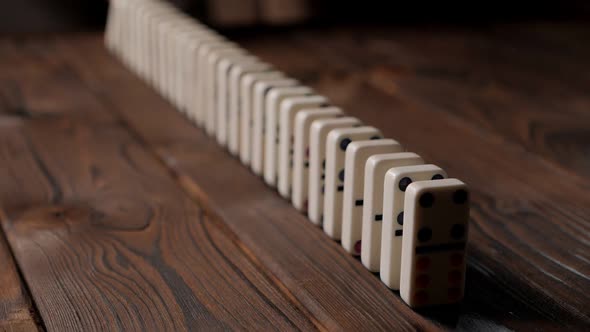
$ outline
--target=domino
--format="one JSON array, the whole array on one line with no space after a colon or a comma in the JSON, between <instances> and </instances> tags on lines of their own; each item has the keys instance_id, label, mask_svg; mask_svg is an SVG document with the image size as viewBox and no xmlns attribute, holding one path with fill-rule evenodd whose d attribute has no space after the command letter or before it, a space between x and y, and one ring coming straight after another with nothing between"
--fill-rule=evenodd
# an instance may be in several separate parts
<instances>
[{"instance_id":1,"label":"domino","mask_svg":"<svg viewBox=\"0 0 590 332\"><path fill-rule=\"evenodd\" d=\"M167 17L171 16L170 9L164 6L154 6L154 3L150 3L149 9L144 6L141 7L145 9L143 12L144 19L147 25L145 29L145 44L147 48L143 53L145 56L146 65L147 69L145 75L146 79L151 86L155 88L159 87L160 81L158 81L160 53L162 51L157 48L160 42L158 38L160 21L161 21L163 17Z\"/></svg>"},{"instance_id":2,"label":"domino","mask_svg":"<svg viewBox=\"0 0 590 332\"><path fill-rule=\"evenodd\" d=\"M217 92L215 96L217 100L216 105L216 112L210 116L216 117L216 138L218 143L222 146L227 146L229 138L229 125L230 103L230 79L229 77L231 68L238 64L256 63L258 60L256 57L242 53L230 53L230 55L220 60L217 66Z\"/></svg>"},{"instance_id":3,"label":"domino","mask_svg":"<svg viewBox=\"0 0 590 332\"><path fill-rule=\"evenodd\" d=\"M373 272L378 272L380 264L381 234L381 227L383 216L383 188L385 174L389 168L403 166L423 164L424 160L415 153L407 152L401 153L376 155L369 158L366 163L364 178L365 183L364 194L365 206L363 207L362 224L359 235L361 236L361 260L367 269Z\"/></svg>"},{"instance_id":4,"label":"domino","mask_svg":"<svg viewBox=\"0 0 590 332\"><path fill-rule=\"evenodd\" d=\"M235 64L230 70L229 77L229 99L230 103L229 107L228 130L228 149L231 154L235 156L239 155L240 121L241 116L240 101L241 97L240 92L241 81L243 76L249 73L264 72L268 72L272 70L271 66L269 64L258 61L256 62Z\"/></svg>"},{"instance_id":5,"label":"domino","mask_svg":"<svg viewBox=\"0 0 590 332\"><path fill-rule=\"evenodd\" d=\"M321 225L323 222L323 215L326 161L326 143L329 132L338 128L349 128L361 126L361 122L357 118L351 117L341 117L334 119L320 119L313 122L310 129L309 169L308 190L308 217L311 222L316 225Z\"/></svg>"},{"instance_id":6,"label":"domino","mask_svg":"<svg viewBox=\"0 0 590 332\"><path fill-rule=\"evenodd\" d=\"M405 192L408 185L413 182L442 179L447 177L445 171L435 165L429 164L424 165L419 165L390 168L385 175L383 195L383 218L381 248L380 273L381 280L391 289L399 290L400 278L401 256L403 231L404 203Z\"/></svg>"},{"instance_id":7,"label":"domino","mask_svg":"<svg viewBox=\"0 0 590 332\"><path fill-rule=\"evenodd\" d=\"M185 102L184 89L187 83L186 71L187 63L185 58L187 41L195 36L195 27L191 20L187 20L186 17L182 17L181 23L174 27L175 31L171 37L173 45L173 51L175 60L173 70L173 97L174 103L180 112L186 112L188 104ZM142 42L142 38L138 38L138 42ZM145 54L145 52L141 52L141 58ZM140 69L140 73L144 70Z\"/></svg>"},{"instance_id":8,"label":"domino","mask_svg":"<svg viewBox=\"0 0 590 332\"><path fill-rule=\"evenodd\" d=\"M130 5L128 1L120 1L121 17L120 43L119 52L121 59L127 66L129 62L129 48L131 37L131 30L129 17L130 15Z\"/></svg>"},{"instance_id":9,"label":"domino","mask_svg":"<svg viewBox=\"0 0 590 332\"><path fill-rule=\"evenodd\" d=\"M209 47L209 51L205 53L205 58L203 62L205 65L205 77L209 80L204 82L205 86L205 129L208 135L216 137L217 123L217 102L221 99L217 99L222 93L217 89L221 86L218 83L220 77L223 77L229 81L229 79L227 75L218 76L218 67L208 61L216 61L217 57L214 55L219 53L234 54L239 53L241 50L234 45L226 43L223 44L217 44L217 47ZM244 53L244 58L251 59L245 53ZM222 86L227 89L227 84L223 84ZM206 50L208 45L204 45ZM223 98L224 101L228 99Z\"/></svg>"},{"instance_id":10,"label":"domino","mask_svg":"<svg viewBox=\"0 0 590 332\"><path fill-rule=\"evenodd\" d=\"M211 114L209 107L212 102L214 94L213 90L216 86L216 75L212 75L213 68L210 68L206 63L208 55L215 49L231 48L236 46L224 40L213 40L204 42L200 46L197 53L197 71L204 74L198 76L197 79L196 90L198 103L197 124L205 128L206 132L211 135L214 131L214 119Z\"/></svg>"},{"instance_id":11,"label":"domino","mask_svg":"<svg viewBox=\"0 0 590 332\"><path fill-rule=\"evenodd\" d=\"M275 88L296 86L298 83L296 80L288 78L278 78L276 79L265 79L255 83L254 86L253 107L252 130L252 143L251 170L257 175L263 175L265 154L266 116L266 98L269 92Z\"/></svg>"},{"instance_id":12,"label":"domino","mask_svg":"<svg viewBox=\"0 0 590 332\"><path fill-rule=\"evenodd\" d=\"M354 141L374 139L382 139L382 134L378 129L368 126L363 127L334 129L328 135L326 145L326 175L324 203L323 209L324 217L323 228L325 233L329 235L332 239L338 240L341 238L342 218L342 207L345 176L345 153L349 144Z\"/></svg>"},{"instance_id":13,"label":"domino","mask_svg":"<svg viewBox=\"0 0 590 332\"><path fill-rule=\"evenodd\" d=\"M159 39L161 47L160 49L161 73L162 84L161 85L161 92L168 101L174 104L173 95L174 91L174 87L173 83L174 79L174 74L173 70L175 61L174 47L170 36L178 23L175 19L168 19L161 22L159 26ZM136 39L133 35L131 39Z\"/></svg>"},{"instance_id":14,"label":"domino","mask_svg":"<svg viewBox=\"0 0 590 332\"><path fill-rule=\"evenodd\" d=\"M257 82L276 79L285 79L284 75L282 72L274 70L275 71L249 73L244 76L241 82L240 93L240 112L241 110L240 124L239 156L243 164L249 166L252 158L252 150L254 119L254 87Z\"/></svg>"},{"instance_id":15,"label":"domino","mask_svg":"<svg viewBox=\"0 0 590 332\"><path fill-rule=\"evenodd\" d=\"M110 7L107 14L106 25L104 37L104 41L105 45L109 51L116 53L118 44L118 25L120 22L118 16L120 12L118 0L115 0L110 2Z\"/></svg>"},{"instance_id":16,"label":"domino","mask_svg":"<svg viewBox=\"0 0 590 332\"><path fill-rule=\"evenodd\" d=\"M170 102L179 110L184 113L185 109L185 106L183 102L183 87L182 74L186 65L183 61L183 57L185 44L184 40L194 31L194 27L185 16L177 16L173 24L170 25L167 37L168 41L169 66L168 70L169 93ZM139 56L140 60L143 56L144 52L140 52ZM141 39L138 35L137 42L141 42Z\"/></svg>"},{"instance_id":17,"label":"domino","mask_svg":"<svg viewBox=\"0 0 590 332\"><path fill-rule=\"evenodd\" d=\"M303 96L312 94L312 88L301 86L293 86L291 87L282 87L273 89L267 94L265 103L265 117L264 170L264 179L267 184L273 187L277 186L278 178L279 138L280 128L280 124L278 120L279 114L279 107L282 101L289 97Z\"/></svg>"},{"instance_id":18,"label":"domino","mask_svg":"<svg viewBox=\"0 0 590 332\"><path fill-rule=\"evenodd\" d=\"M215 41L219 41L220 37L215 34L204 31L197 35L187 41L184 60L187 65L187 70L183 71L187 74L187 83L184 88L185 92L187 107L187 116L192 120L199 124L204 123L204 116L202 116L202 108L201 100L205 97L200 94L201 88L197 80L206 76L204 71L199 68L199 60L198 53L200 48L203 44Z\"/></svg>"},{"instance_id":19,"label":"domino","mask_svg":"<svg viewBox=\"0 0 590 332\"><path fill-rule=\"evenodd\" d=\"M291 200L294 207L301 212L307 213L308 208L308 188L310 161L310 136L311 126L314 121L321 119L332 119L342 116L342 109L333 106L328 107L303 110L297 113L295 117L294 135L295 139L294 144L293 160L292 195Z\"/></svg>"},{"instance_id":20,"label":"domino","mask_svg":"<svg viewBox=\"0 0 590 332\"><path fill-rule=\"evenodd\" d=\"M368 158L373 155L378 154L401 152L403 148L398 142L392 139L382 139L380 140L359 141L350 143L345 154L345 174L342 210L342 231L341 244L346 251L354 255L360 255L360 231L362 224L362 216L364 203L365 165Z\"/></svg>"},{"instance_id":21,"label":"domino","mask_svg":"<svg viewBox=\"0 0 590 332\"><path fill-rule=\"evenodd\" d=\"M325 97L317 95L309 95L307 96L293 97L287 98L281 102L279 109L279 153L278 176L278 191L281 196L285 198L290 198L291 194L294 157L294 143L295 139L294 130L295 115L304 109L323 107L328 106L328 101Z\"/></svg>"},{"instance_id":22,"label":"domino","mask_svg":"<svg viewBox=\"0 0 590 332\"><path fill-rule=\"evenodd\" d=\"M214 38L210 39L200 40L193 46L195 47L194 54L196 63L195 70L196 74L194 81L194 92L196 104L194 106L195 112L194 117L198 126L205 128L207 119L206 118L207 114L206 111L207 103L206 98L208 94L206 90L207 88L209 71L205 63L205 58L212 47L227 47L227 41L222 38ZM161 62L158 58L158 63Z\"/></svg>"},{"instance_id":23,"label":"domino","mask_svg":"<svg viewBox=\"0 0 590 332\"><path fill-rule=\"evenodd\" d=\"M140 77L144 78L144 70L143 57L145 49L143 44L145 36L142 29L144 17L145 5L147 3L141 3L132 1L134 6L135 6L135 10L131 12L131 16L129 19L130 24L132 27L132 33L133 35L131 49L132 47L132 62L133 68Z\"/></svg>"},{"instance_id":24,"label":"domino","mask_svg":"<svg viewBox=\"0 0 590 332\"><path fill-rule=\"evenodd\" d=\"M214 36L204 30L202 26L191 19L187 19L186 22L193 22L193 24L187 24L183 30L183 33L179 35L178 45L179 51L176 72L178 73L177 80L177 86L179 103L182 105L181 109L188 117L190 112L194 109L193 102L195 88L194 81L194 77L196 74L196 64L194 51L195 45L194 41L199 40L215 38L219 38L218 36ZM142 53L147 57L151 54L149 50ZM146 58L146 62L150 61Z\"/></svg>"},{"instance_id":25,"label":"domino","mask_svg":"<svg viewBox=\"0 0 590 332\"><path fill-rule=\"evenodd\" d=\"M108 28L105 36L108 42L107 44L110 48L117 56L122 57L121 48L123 44L123 37L125 30L124 26L125 16L126 9L124 8L125 2L119 0L115 0L110 3L109 14L109 18L107 28Z\"/></svg>"},{"instance_id":26,"label":"domino","mask_svg":"<svg viewBox=\"0 0 590 332\"><path fill-rule=\"evenodd\" d=\"M458 303L462 300L464 293L464 285L466 265L465 260L465 252L467 240L469 213L469 193L466 185L458 179L442 179L444 180L412 182L407 188L405 193L400 286L400 294L403 300L411 307L422 307L426 306Z\"/></svg>"},{"instance_id":27,"label":"domino","mask_svg":"<svg viewBox=\"0 0 590 332\"><path fill-rule=\"evenodd\" d=\"M145 80L149 79L149 56L151 51L150 46L148 43L150 39L150 30L147 28L150 23L150 12L157 11L152 2L141 2L136 5L135 17L138 31L137 46L139 51L138 55L137 64L138 69L137 73Z\"/></svg>"},{"instance_id":28,"label":"domino","mask_svg":"<svg viewBox=\"0 0 590 332\"><path fill-rule=\"evenodd\" d=\"M205 97L202 91L202 79L206 79L206 71L199 67L199 60L198 53L201 46L205 43L219 41L218 37L207 34L190 40L187 44L186 57L187 68L186 72L188 76L188 82L185 88L185 93L187 100L188 107L187 112L187 116L196 123L201 126L205 124L205 113L203 99Z\"/></svg>"},{"instance_id":29,"label":"domino","mask_svg":"<svg viewBox=\"0 0 590 332\"><path fill-rule=\"evenodd\" d=\"M154 86L165 98L165 91L167 88L166 84L167 80L167 55L163 48L167 47L164 34L165 28L164 22L166 22L173 15L169 12L157 17L156 16L154 27L155 65L154 80Z\"/></svg>"}]
</instances>

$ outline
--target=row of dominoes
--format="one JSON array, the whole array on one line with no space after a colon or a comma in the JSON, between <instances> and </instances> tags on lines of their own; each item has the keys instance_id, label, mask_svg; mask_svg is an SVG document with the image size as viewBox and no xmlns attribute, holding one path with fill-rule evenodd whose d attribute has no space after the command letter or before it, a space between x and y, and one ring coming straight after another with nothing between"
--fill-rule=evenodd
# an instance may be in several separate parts
<instances>
[{"instance_id":1,"label":"row of dominoes","mask_svg":"<svg viewBox=\"0 0 590 332\"><path fill-rule=\"evenodd\" d=\"M105 44L137 73L149 82L190 119L212 136L269 185L277 188L281 196L291 200L295 208L308 215L311 222L321 227L332 239L341 241L342 247L352 255L360 255L362 263L371 271L380 273L381 280L390 288L400 290L401 297L412 307L459 302L464 297L465 251L469 213L469 196L465 184L456 179L448 179L444 170L423 160L418 154L404 151L396 140L385 138L377 128L365 125L359 119L345 115L341 109L330 104L329 100L252 55L242 48L164 2L157 0L113 0L110 7Z\"/></svg>"}]
</instances>

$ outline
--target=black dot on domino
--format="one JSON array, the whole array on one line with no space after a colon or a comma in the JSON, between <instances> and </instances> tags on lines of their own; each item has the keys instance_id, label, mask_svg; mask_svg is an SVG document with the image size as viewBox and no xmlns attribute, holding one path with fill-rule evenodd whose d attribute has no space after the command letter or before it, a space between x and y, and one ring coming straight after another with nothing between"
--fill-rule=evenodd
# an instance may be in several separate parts
<instances>
[{"instance_id":1,"label":"black dot on domino","mask_svg":"<svg viewBox=\"0 0 590 332\"><path fill-rule=\"evenodd\" d=\"M372 140L377 140L382 138L379 136L373 136L369 139Z\"/></svg>"},{"instance_id":2,"label":"black dot on domino","mask_svg":"<svg viewBox=\"0 0 590 332\"><path fill-rule=\"evenodd\" d=\"M434 203L434 198L433 194L426 192L420 196L419 201L420 206L424 208L428 208L432 206Z\"/></svg>"},{"instance_id":3,"label":"black dot on domino","mask_svg":"<svg viewBox=\"0 0 590 332\"><path fill-rule=\"evenodd\" d=\"M421 242L425 242L429 241L432 237L432 230L428 227L422 227L418 232L417 236L419 241Z\"/></svg>"},{"instance_id":4,"label":"black dot on domino","mask_svg":"<svg viewBox=\"0 0 590 332\"><path fill-rule=\"evenodd\" d=\"M451 229L451 237L456 240L462 239L465 233L465 229L464 225L460 224L454 224Z\"/></svg>"},{"instance_id":5,"label":"black dot on domino","mask_svg":"<svg viewBox=\"0 0 590 332\"><path fill-rule=\"evenodd\" d=\"M408 177L404 177L399 181L399 185L398 185L400 190L405 192L405 191L407 188L412 182L412 180Z\"/></svg>"},{"instance_id":6,"label":"black dot on domino","mask_svg":"<svg viewBox=\"0 0 590 332\"><path fill-rule=\"evenodd\" d=\"M404 213L403 211L399 213L397 217L397 222L398 224L403 226L403 219Z\"/></svg>"},{"instance_id":7,"label":"black dot on domino","mask_svg":"<svg viewBox=\"0 0 590 332\"><path fill-rule=\"evenodd\" d=\"M436 174L430 179L435 180L439 180L445 178L440 174Z\"/></svg>"},{"instance_id":8,"label":"black dot on domino","mask_svg":"<svg viewBox=\"0 0 590 332\"><path fill-rule=\"evenodd\" d=\"M340 142L340 146L341 150L345 151L347 147L351 142L351 139L347 138L345 138Z\"/></svg>"},{"instance_id":9,"label":"black dot on domino","mask_svg":"<svg viewBox=\"0 0 590 332\"><path fill-rule=\"evenodd\" d=\"M343 168L339 173L338 178L339 176L340 181L344 181L345 177L345 171Z\"/></svg>"},{"instance_id":10,"label":"black dot on domino","mask_svg":"<svg viewBox=\"0 0 590 332\"><path fill-rule=\"evenodd\" d=\"M465 190L461 189L458 190L453 193L453 202L456 204L462 204L466 202L468 198L468 194Z\"/></svg>"}]
</instances>

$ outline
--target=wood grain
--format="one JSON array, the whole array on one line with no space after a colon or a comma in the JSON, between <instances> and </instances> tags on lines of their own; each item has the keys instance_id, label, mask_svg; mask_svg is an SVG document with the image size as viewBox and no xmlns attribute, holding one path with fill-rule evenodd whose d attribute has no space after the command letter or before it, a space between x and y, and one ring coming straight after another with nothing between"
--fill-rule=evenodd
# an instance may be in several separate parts
<instances>
[{"instance_id":1,"label":"wood grain","mask_svg":"<svg viewBox=\"0 0 590 332\"><path fill-rule=\"evenodd\" d=\"M3 232L0 232L0 267L0 305L0 331L34 331L38 330L38 326L35 320L35 311L33 307L28 293L20 278L18 271L8 246L6 243Z\"/></svg>"},{"instance_id":2,"label":"wood grain","mask_svg":"<svg viewBox=\"0 0 590 332\"><path fill-rule=\"evenodd\" d=\"M59 94L50 94L55 113L45 114L27 110L28 116L5 115L2 119L11 130L1 130L2 164L5 171L1 175L2 189L0 199L5 217L2 224L47 330L210 330L243 329L313 330L320 327L268 277L244 250L238 239L218 220L205 216L200 208L181 191L168 172L116 121L97 122L93 117L85 118L75 109L60 106L70 100ZM113 119L105 109L90 103L79 110L106 114L103 119ZM27 84L48 82L48 75L26 77ZM19 79L13 77L16 89L23 96ZM11 97L14 89L2 93Z\"/></svg>"}]
</instances>

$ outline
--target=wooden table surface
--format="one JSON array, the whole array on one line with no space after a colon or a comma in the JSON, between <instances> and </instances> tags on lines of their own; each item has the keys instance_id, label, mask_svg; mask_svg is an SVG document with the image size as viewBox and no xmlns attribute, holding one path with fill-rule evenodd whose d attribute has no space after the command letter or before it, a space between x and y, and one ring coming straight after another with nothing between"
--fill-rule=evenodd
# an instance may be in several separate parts
<instances>
[{"instance_id":1,"label":"wooden table surface","mask_svg":"<svg viewBox=\"0 0 590 332\"><path fill-rule=\"evenodd\" d=\"M253 53L315 88L349 113L381 129L385 134L469 184L473 193L466 298L461 306L412 311L371 273L271 189L180 114L104 49L100 33L1 39L0 44L0 272L0 331L37 330L222 330L440 330L590 330L590 26L567 23L503 24L476 29L433 27L363 27L300 29L240 34L232 36Z\"/></svg>"}]
</instances>

